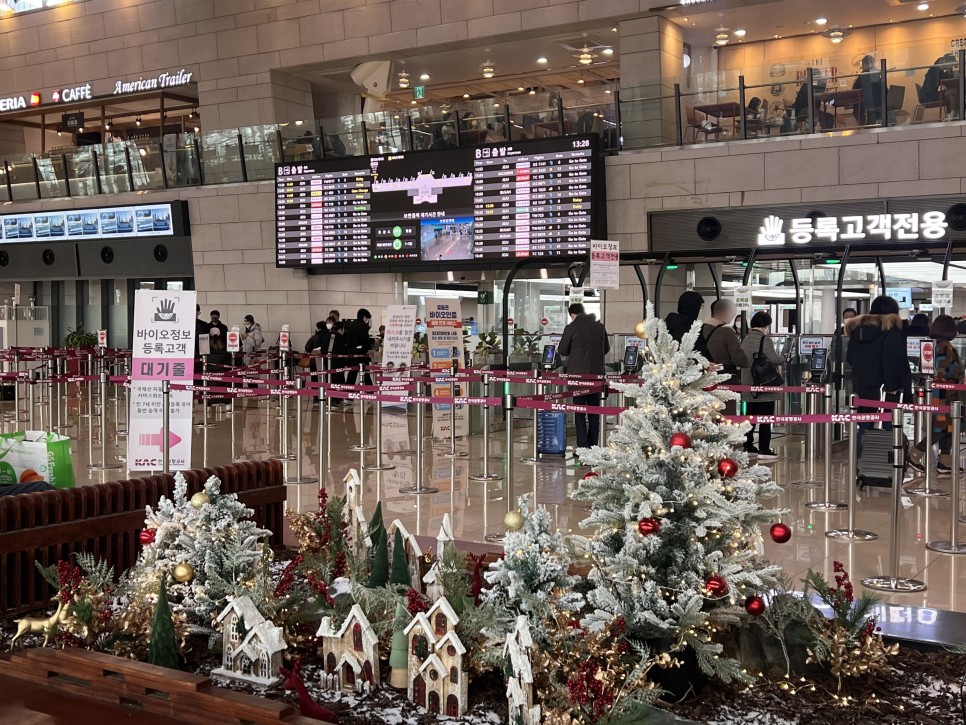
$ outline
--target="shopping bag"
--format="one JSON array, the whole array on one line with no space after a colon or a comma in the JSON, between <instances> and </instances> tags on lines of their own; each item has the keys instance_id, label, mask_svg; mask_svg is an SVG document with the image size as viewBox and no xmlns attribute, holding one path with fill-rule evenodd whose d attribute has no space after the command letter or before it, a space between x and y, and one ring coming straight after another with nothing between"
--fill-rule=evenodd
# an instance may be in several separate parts
<instances>
[{"instance_id":1,"label":"shopping bag","mask_svg":"<svg viewBox=\"0 0 966 725\"><path fill-rule=\"evenodd\" d=\"M57 488L74 487L75 481L70 444L70 438L59 434L40 431L20 431L9 434L0 434L0 484L23 483L45 481Z\"/></svg>"}]
</instances>

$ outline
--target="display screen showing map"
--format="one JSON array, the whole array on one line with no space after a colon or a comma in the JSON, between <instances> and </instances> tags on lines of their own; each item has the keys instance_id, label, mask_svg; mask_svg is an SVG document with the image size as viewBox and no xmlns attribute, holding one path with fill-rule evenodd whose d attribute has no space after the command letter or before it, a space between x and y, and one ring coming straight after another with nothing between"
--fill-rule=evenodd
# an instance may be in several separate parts
<instances>
[{"instance_id":1,"label":"display screen showing map","mask_svg":"<svg viewBox=\"0 0 966 725\"><path fill-rule=\"evenodd\" d=\"M277 267L431 266L436 268L505 262L507 266L521 258L587 253L596 226L595 190L599 164L595 135L500 143L481 146L277 165L276 174Z\"/></svg>"}]
</instances>

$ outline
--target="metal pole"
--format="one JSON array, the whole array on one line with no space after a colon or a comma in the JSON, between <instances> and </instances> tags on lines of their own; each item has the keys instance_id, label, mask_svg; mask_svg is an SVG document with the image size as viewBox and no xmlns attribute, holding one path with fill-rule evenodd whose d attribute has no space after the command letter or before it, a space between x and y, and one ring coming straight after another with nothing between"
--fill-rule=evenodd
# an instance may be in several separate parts
<instances>
[{"instance_id":1,"label":"metal pole","mask_svg":"<svg viewBox=\"0 0 966 725\"><path fill-rule=\"evenodd\" d=\"M376 459L374 463L365 464L361 467L365 470L391 470L395 468L394 464L383 462L383 455L382 426L382 403L377 398L376 402L375 419L375 430L374 434Z\"/></svg>"},{"instance_id":2,"label":"metal pole","mask_svg":"<svg viewBox=\"0 0 966 725\"><path fill-rule=\"evenodd\" d=\"M854 402L857 396L853 393L850 397L849 406L851 415L848 446L848 468L846 472L849 492L848 521L848 528L825 531L828 538L843 538L852 541L869 541L877 539L878 535L869 531L855 529L856 507L856 490L859 428L855 417L858 413L858 409Z\"/></svg>"},{"instance_id":3,"label":"metal pole","mask_svg":"<svg viewBox=\"0 0 966 725\"><path fill-rule=\"evenodd\" d=\"M832 474L831 469L831 452L833 441L833 428L831 423L826 423L824 429L824 500L806 503L806 508L828 511L838 511L849 508L849 504L832 500L831 485ZM832 384L826 384L823 391L824 405L824 411L826 415L832 415L832 408L833 388Z\"/></svg>"},{"instance_id":4,"label":"metal pole","mask_svg":"<svg viewBox=\"0 0 966 725\"><path fill-rule=\"evenodd\" d=\"M457 405L455 401L457 394L457 377L459 370L458 365L455 361L451 369L450 392L450 396L453 400L450 406L450 447L448 452L440 453L441 457L448 458L464 458L468 456L467 451L456 451L456 421Z\"/></svg>"},{"instance_id":5,"label":"metal pole","mask_svg":"<svg viewBox=\"0 0 966 725\"><path fill-rule=\"evenodd\" d=\"M197 429L207 429L215 426L215 424L209 422L209 396L208 392L203 392L202 397L203 419L202 423L193 425ZM202 372L203 376L207 375L208 369L207 355L202 356ZM203 377L202 384L206 389L209 385L209 381Z\"/></svg>"},{"instance_id":6,"label":"metal pole","mask_svg":"<svg viewBox=\"0 0 966 725\"><path fill-rule=\"evenodd\" d=\"M532 412L532 446L530 456L521 458L520 461L531 465L535 465L541 462L539 451L539 411L535 407ZM544 392L544 386L538 382L534 386L535 396L541 396ZM539 369L535 374L539 381L540 376Z\"/></svg>"},{"instance_id":7,"label":"metal pole","mask_svg":"<svg viewBox=\"0 0 966 725\"><path fill-rule=\"evenodd\" d=\"M365 431L365 400L361 397L358 398L360 413L360 442L354 446L350 446L349 450L358 451L364 451L374 449L374 445L366 442ZM361 364L359 378L364 384L365 377L365 365Z\"/></svg>"},{"instance_id":8,"label":"metal pole","mask_svg":"<svg viewBox=\"0 0 966 725\"><path fill-rule=\"evenodd\" d=\"M56 416L56 423L53 430L65 430L70 426L63 424L63 408L66 401L66 384L63 380L65 373L65 360L62 358L57 358L57 381L56 385L57 395Z\"/></svg>"},{"instance_id":9,"label":"metal pole","mask_svg":"<svg viewBox=\"0 0 966 725\"><path fill-rule=\"evenodd\" d=\"M491 473L489 470L489 460L490 450L489 446L490 428L490 413L489 406L484 403L482 413L483 439L482 446L483 468L481 473L470 475L468 479L474 481L481 481L502 480L503 476L498 473ZM482 389L483 397L488 399L490 390L489 371L482 371Z\"/></svg>"},{"instance_id":10,"label":"metal pole","mask_svg":"<svg viewBox=\"0 0 966 725\"><path fill-rule=\"evenodd\" d=\"M122 374L125 379L121 382L124 392L124 402L123 406L125 423L123 428L120 427L120 415L116 422L118 426L117 433L118 436L127 436L129 432L130 402L130 380L131 376L130 361L126 360L122 365Z\"/></svg>"},{"instance_id":11,"label":"metal pole","mask_svg":"<svg viewBox=\"0 0 966 725\"><path fill-rule=\"evenodd\" d=\"M107 417L106 412L103 408L107 393L108 377L107 371L103 370L100 374L100 393L102 410L100 417L100 424L99 428L101 443L101 461L98 465L92 462L88 465L88 469L95 470L110 470L119 469L122 467L120 463L107 463ZM93 427L91 424L91 439L93 439Z\"/></svg>"},{"instance_id":12,"label":"metal pole","mask_svg":"<svg viewBox=\"0 0 966 725\"><path fill-rule=\"evenodd\" d=\"M295 402L296 424L295 461L295 476L286 479L286 483L293 484L306 484L318 482L321 479L311 476L305 476L302 469L303 447L302 394L300 394L304 387L304 378L296 377L296 395Z\"/></svg>"},{"instance_id":13,"label":"metal pole","mask_svg":"<svg viewBox=\"0 0 966 725\"><path fill-rule=\"evenodd\" d=\"M926 448L924 462L925 470L924 485L916 486L909 486L904 489L905 494L923 497L942 497L949 496L949 492L934 486L936 472L935 465L935 454L933 448L933 413L925 410L923 422L925 429L925 442ZM928 377L925 381L925 403L930 406L933 402L932 379Z\"/></svg>"},{"instance_id":14,"label":"metal pole","mask_svg":"<svg viewBox=\"0 0 966 725\"><path fill-rule=\"evenodd\" d=\"M325 460L326 448L325 444L326 416L326 407L325 388L320 386L318 390L319 404L318 458L318 468L320 487L324 487L325 483L325 473L326 469Z\"/></svg>"},{"instance_id":15,"label":"metal pole","mask_svg":"<svg viewBox=\"0 0 966 725\"><path fill-rule=\"evenodd\" d=\"M35 419L34 415L35 403L35 371L31 370L28 379L28 411L27 418L29 430L35 430Z\"/></svg>"},{"instance_id":16,"label":"metal pole","mask_svg":"<svg viewBox=\"0 0 966 725\"><path fill-rule=\"evenodd\" d=\"M438 493L439 489L424 486L423 441L425 418L424 413L425 403L420 401L416 419L416 439L415 486L400 488L400 493L409 494L425 494ZM425 383L419 381L416 390L418 398L424 398L426 394Z\"/></svg>"},{"instance_id":17,"label":"metal pole","mask_svg":"<svg viewBox=\"0 0 966 725\"><path fill-rule=\"evenodd\" d=\"M283 366L279 372L280 377L278 383L278 389L280 401L280 410L279 414L280 420L280 451L279 455L272 457L276 460L295 460L297 454L290 452L289 441L289 401L286 384L289 379L289 371L287 365L284 365L285 360L283 350Z\"/></svg>"},{"instance_id":18,"label":"metal pole","mask_svg":"<svg viewBox=\"0 0 966 725\"><path fill-rule=\"evenodd\" d=\"M823 482L816 480L812 475L815 460L818 455L818 447L817 424L812 422L806 424L805 455L808 462L808 472L805 479L792 482L792 485L808 488L815 488L823 485ZM802 414L813 414L817 413L815 402L817 394L806 390L802 395ZM809 380L803 381L807 389Z\"/></svg>"},{"instance_id":19,"label":"metal pole","mask_svg":"<svg viewBox=\"0 0 966 725\"><path fill-rule=\"evenodd\" d=\"M167 475L170 471L170 439L169 435L170 427L170 413L169 404L170 384L168 380L162 380L162 406L162 433L163 473Z\"/></svg>"},{"instance_id":20,"label":"metal pole","mask_svg":"<svg viewBox=\"0 0 966 725\"><path fill-rule=\"evenodd\" d=\"M505 488L506 512L509 513L512 509L513 503L512 499L514 467L513 438L513 429L515 401L514 395L504 395L504 405L506 425L506 446L505 457L506 465ZM485 534L484 540L491 543L503 543L506 534L500 533Z\"/></svg>"},{"instance_id":21,"label":"metal pole","mask_svg":"<svg viewBox=\"0 0 966 725\"><path fill-rule=\"evenodd\" d=\"M960 504L961 448L960 444L962 407L962 401L952 401L951 405L952 433L951 465L952 469L952 499L950 505L950 532L948 540L939 540L928 542L926 548L936 552L956 555L961 554L966 554L966 545L959 542L958 526L960 521L959 514Z\"/></svg>"},{"instance_id":22,"label":"metal pole","mask_svg":"<svg viewBox=\"0 0 966 725\"><path fill-rule=\"evenodd\" d=\"M893 494L891 521L890 566L888 575L881 575L864 578L861 584L867 588L880 591L905 592L915 592L924 591L928 588L923 581L899 577L899 539L900 535L899 518L901 508L904 446L902 427L902 410L896 407L892 413L893 451L892 450L893 478L892 484Z\"/></svg>"},{"instance_id":23,"label":"metal pole","mask_svg":"<svg viewBox=\"0 0 966 725\"><path fill-rule=\"evenodd\" d=\"M14 423L13 430L15 431L19 429L20 415L20 383L19 374L20 370L19 351L14 352L14 412L13 419Z\"/></svg>"}]
</instances>

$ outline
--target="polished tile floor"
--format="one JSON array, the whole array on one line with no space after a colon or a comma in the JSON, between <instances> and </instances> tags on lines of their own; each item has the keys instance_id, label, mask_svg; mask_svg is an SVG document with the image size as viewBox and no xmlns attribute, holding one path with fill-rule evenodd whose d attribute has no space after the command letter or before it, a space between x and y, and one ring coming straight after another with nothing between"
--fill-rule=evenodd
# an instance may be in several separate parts
<instances>
[{"instance_id":1,"label":"polished tile floor","mask_svg":"<svg viewBox=\"0 0 966 725\"><path fill-rule=\"evenodd\" d=\"M400 491L416 484L416 416L391 407L382 409L383 462L395 467L389 470L364 470L377 459L375 453L349 450L359 441L361 423L368 439L372 439L377 409L370 403L363 418L358 404L347 405L325 417L322 478L331 491L344 493L343 478L351 467L361 471L363 503L368 513L380 499L386 519L398 518L416 535L435 536L444 515L449 513L457 539L480 542L486 534L500 532L507 503L505 481L476 482L468 478L482 470L482 434L459 439L455 448L467 456L449 459L450 442L425 438L422 483L439 491L418 496ZM780 459L769 465L782 489L778 498L763 503L791 510L785 521L794 529L790 542L776 545L765 533L767 556L781 564L789 575L798 580L809 568L821 570L831 579L833 561L843 561L857 585L863 577L890 573L892 490L867 489L856 496L856 527L878 533L877 541L850 543L825 537L825 530L847 527L848 512L820 512L806 507L806 502L825 500L822 485L800 485L802 480L824 481L824 456L808 457L803 436L794 431L774 440ZM910 497L899 514L898 575L921 580L929 586L924 592L883 594L894 617L923 616L919 610L910 616L906 606L966 611L966 558L934 553L924 546L931 540L950 538L950 497ZM196 467L269 457L280 453L282 420L275 402L239 399L233 416L227 408L213 405L208 416L212 427L194 430L193 463ZM557 527L566 532L579 530L587 509L569 499L585 470L575 466L571 457L550 456L536 466L515 462L511 500L527 492L548 509ZM75 470L80 485L126 477L127 470L88 471L89 460L101 461L98 420L91 440L89 419L79 417L86 409L85 393L71 390L66 398L65 419L71 426L66 432L74 438ZM319 477L319 410L306 401L302 413L302 476ZM111 394L107 399L108 461L123 462L127 439L115 433L124 424L123 397L118 405ZM289 485L289 506L302 511L314 510L319 483ZM832 500L847 501L844 452L832 451ZM514 454L518 460L532 451L532 428L528 414L515 425ZM504 472L505 432L494 429L489 436L491 471ZM298 450L294 404L288 410L289 451ZM35 407L35 427L41 426L41 410L48 416L46 406ZM949 475L936 478L939 488L950 490ZM287 476L296 477L296 463L287 460ZM196 411L196 423L202 420L200 404ZM12 403L4 404L12 414Z\"/></svg>"}]
</instances>

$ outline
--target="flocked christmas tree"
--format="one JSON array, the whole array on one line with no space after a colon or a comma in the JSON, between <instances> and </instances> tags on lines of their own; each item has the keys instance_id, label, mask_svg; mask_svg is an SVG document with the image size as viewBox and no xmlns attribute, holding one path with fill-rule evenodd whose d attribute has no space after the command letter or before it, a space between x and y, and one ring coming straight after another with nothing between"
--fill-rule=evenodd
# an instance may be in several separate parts
<instances>
[{"instance_id":1,"label":"flocked christmas tree","mask_svg":"<svg viewBox=\"0 0 966 725\"><path fill-rule=\"evenodd\" d=\"M583 627L598 631L620 616L626 624L628 639L651 642L669 642L672 653L692 648L703 671L727 680L742 676L737 662L722 655L722 646L713 635L716 628L738 623L744 602L775 585L780 568L763 559L761 525L773 522L781 513L758 503L780 492L765 466L749 466L746 454L739 452L747 427L722 420L724 402L737 396L732 392L707 390L728 377L708 371L706 360L693 350L700 326L696 325L678 345L649 307L643 331L645 361L639 385L616 385L637 403L624 413L607 446L580 451L581 460L594 468L580 483L576 498L592 503L591 515L581 524L595 532L580 545L591 566L588 578L593 587L586 595L590 610L581 620Z\"/></svg>"},{"instance_id":2,"label":"flocked christmas tree","mask_svg":"<svg viewBox=\"0 0 966 725\"><path fill-rule=\"evenodd\" d=\"M166 583L163 579L159 585L158 599L152 620L149 650L149 660L150 664L178 670L178 649L176 637L166 591Z\"/></svg>"}]
</instances>

